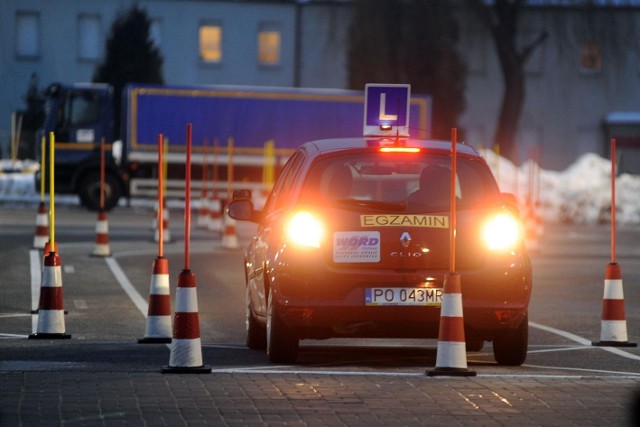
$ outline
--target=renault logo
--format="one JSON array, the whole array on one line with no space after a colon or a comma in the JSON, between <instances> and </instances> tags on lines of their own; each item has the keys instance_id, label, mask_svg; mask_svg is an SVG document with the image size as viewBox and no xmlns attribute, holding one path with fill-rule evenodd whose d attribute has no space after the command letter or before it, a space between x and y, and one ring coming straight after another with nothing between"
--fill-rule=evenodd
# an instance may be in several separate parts
<instances>
[{"instance_id":1,"label":"renault logo","mask_svg":"<svg viewBox=\"0 0 640 427\"><path fill-rule=\"evenodd\" d=\"M407 232L403 232L400 238L400 241L401 243L404 248L408 248L412 240L412 239L409 233Z\"/></svg>"}]
</instances>

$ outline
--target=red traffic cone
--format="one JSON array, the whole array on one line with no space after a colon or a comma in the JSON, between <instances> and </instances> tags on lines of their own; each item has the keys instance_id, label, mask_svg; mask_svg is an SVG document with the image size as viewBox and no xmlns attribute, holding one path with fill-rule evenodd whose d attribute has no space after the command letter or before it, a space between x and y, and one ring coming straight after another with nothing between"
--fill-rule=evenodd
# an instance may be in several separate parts
<instances>
[{"instance_id":1,"label":"red traffic cone","mask_svg":"<svg viewBox=\"0 0 640 427\"><path fill-rule=\"evenodd\" d=\"M172 331L171 328L171 313L169 289L169 276L168 259L161 257L156 257L153 264L153 274L151 279L149 301L147 319L144 338L138 340L139 343L170 343Z\"/></svg>"},{"instance_id":2,"label":"red traffic cone","mask_svg":"<svg viewBox=\"0 0 640 427\"><path fill-rule=\"evenodd\" d=\"M620 265L616 263L609 263L606 268L605 274L600 341L591 343L596 346L636 347L638 343L632 343L628 342L623 290Z\"/></svg>"},{"instance_id":3,"label":"red traffic cone","mask_svg":"<svg viewBox=\"0 0 640 427\"><path fill-rule=\"evenodd\" d=\"M227 214L224 214L224 230L221 243L222 247L232 249L239 248L238 239L236 233L236 221Z\"/></svg>"},{"instance_id":4,"label":"red traffic cone","mask_svg":"<svg viewBox=\"0 0 640 427\"><path fill-rule=\"evenodd\" d=\"M203 365L200 332L195 275L189 270L184 269L179 275L176 292L175 311L173 322L173 337L171 347L169 365L162 368L162 373L211 373L211 366Z\"/></svg>"},{"instance_id":5,"label":"red traffic cone","mask_svg":"<svg viewBox=\"0 0 640 427\"><path fill-rule=\"evenodd\" d=\"M65 328L62 280L61 269L61 261L59 256L54 252L50 252L44 256L42 279L39 304L37 329L36 333L29 335L29 339L67 339L72 337L66 333Z\"/></svg>"},{"instance_id":6,"label":"red traffic cone","mask_svg":"<svg viewBox=\"0 0 640 427\"><path fill-rule=\"evenodd\" d=\"M212 231L219 232L223 230L222 224L221 203L219 198L216 192L212 192L209 201L209 213L210 215L208 225L208 230Z\"/></svg>"},{"instance_id":7,"label":"red traffic cone","mask_svg":"<svg viewBox=\"0 0 640 427\"><path fill-rule=\"evenodd\" d=\"M198 212L197 225L199 228L203 228L207 229L210 220L209 203L208 198L207 200L206 194L203 194L200 200L200 206Z\"/></svg>"},{"instance_id":8,"label":"red traffic cone","mask_svg":"<svg viewBox=\"0 0 640 427\"><path fill-rule=\"evenodd\" d=\"M108 233L108 224L106 211L100 209L98 216L95 229L96 233L94 251L93 249L92 256L101 256L105 257L110 255L110 251Z\"/></svg>"},{"instance_id":9,"label":"red traffic cone","mask_svg":"<svg viewBox=\"0 0 640 427\"><path fill-rule=\"evenodd\" d=\"M33 248L40 249L44 248L49 238L48 219L47 211L44 202L40 202L38 209L36 220L36 227L33 245Z\"/></svg>"},{"instance_id":10,"label":"red traffic cone","mask_svg":"<svg viewBox=\"0 0 640 427\"><path fill-rule=\"evenodd\" d=\"M453 273L449 273L445 278L443 289L439 330L436 365L435 369L426 372L428 376L475 376L476 372L467 369L466 348L461 288L461 282L459 274Z\"/></svg>"}]
</instances>

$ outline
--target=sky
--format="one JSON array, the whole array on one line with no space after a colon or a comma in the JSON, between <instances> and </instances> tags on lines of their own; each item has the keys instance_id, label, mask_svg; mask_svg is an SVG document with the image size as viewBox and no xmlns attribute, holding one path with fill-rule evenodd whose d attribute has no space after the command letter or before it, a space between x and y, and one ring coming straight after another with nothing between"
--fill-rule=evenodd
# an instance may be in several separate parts
<instances>
[{"instance_id":1,"label":"sky","mask_svg":"<svg viewBox=\"0 0 640 427\"><path fill-rule=\"evenodd\" d=\"M498 156L489 150L482 150L481 154L485 157L495 176L501 191L515 194L523 205L527 202L530 188L537 216L545 223L593 224L610 222L611 202L611 161L592 153L585 154L580 157L564 171L551 171L537 168L529 161L518 167L506 159ZM20 172L0 172L0 203L7 204L39 203L40 193L36 191L33 174L39 165L30 161L13 163L9 160L0 160L0 171L15 170ZM618 224L640 224L640 176L625 174L617 176L615 187L616 211L616 220ZM56 196L56 204L80 204L76 196ZM194 200L194 207L198 206Z\"/></svg>"}]
</instances>

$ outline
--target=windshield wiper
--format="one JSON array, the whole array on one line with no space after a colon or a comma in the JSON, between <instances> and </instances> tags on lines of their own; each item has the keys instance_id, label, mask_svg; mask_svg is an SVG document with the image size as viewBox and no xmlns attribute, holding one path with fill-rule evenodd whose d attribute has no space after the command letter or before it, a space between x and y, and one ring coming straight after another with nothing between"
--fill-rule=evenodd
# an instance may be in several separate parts
<instances>
[{"instance_id":1,"label":"windshield wiper","mask_svg":"<svg viewBox=\"0 0 640 427\"><path fill-rule=\"evenodd\" d=\"M360 207L378 210L405 211L406 207L406 202L389 202L377 200L348 199L347 199L339 199L334 201L338 204L343 205L351 207Z\"/></svg>"}]
</instances>

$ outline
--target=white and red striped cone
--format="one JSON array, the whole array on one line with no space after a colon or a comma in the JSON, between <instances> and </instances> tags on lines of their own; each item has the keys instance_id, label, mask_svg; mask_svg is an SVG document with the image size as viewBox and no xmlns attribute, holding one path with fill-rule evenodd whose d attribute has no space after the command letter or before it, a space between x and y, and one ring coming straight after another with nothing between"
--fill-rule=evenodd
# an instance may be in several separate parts
<instances>
[{"instance_id":1,"label":"white and red striped cone","mask_svg":"<svg viewBox=\"0 0 640 427\"><path fill-rule=\"evenodd\" d=\"M618 263L611 263L607 265L605 274L600 341L591 343L595 346L605 346L636 347L638 344L628 342L627 329L624 302L623 287L621 275L621 269Z\"/></svg>"},{"instance_id":2,"label":"white and red striped cone","mask_svg":"<svg viewBox=\"0 0 640 427\"><path fill-rule=\"evenodd\" d=\"M179 275L176 292L175 311L173 322L173 332L169 365L162 368L162 373L211 373L211 367L203 364L200 331L195 275L189 270L184 269Z\"/></svg>"},{"instance_id":3,"label":"white and red striped cone","mask_svg":"<svg viewBox=\"0 0 640 427\"><path fill-rule=\"evenodd\" d=\"M109 244L108 229L108 223L106 211L100 210L98 214L95 230L96 233L94 249L91 255L105 257L110 256L111 253Z\"/></svg>"},{"instance_id":4,"label":"white and red striped cone","mask_svg":"<svg viewBox=\"0 0 640 427\"><path fill-rule=\"evenodd\" d=\"M449 273L445 278L443 289L436 363L435 369L426 371L428 376L475 376L476 372L467 369L466 348L460 276L455 273Z\"/></svg>"},{"instance_id":5,"label":"white and red striped cone","mask_svg":"<svg viewBox=\"0 0 640 427\"><path fill-rule=\"evenodd\" d=\"M38 314L37 328L36 333L29 335L29 339L67 339L72 337L66 333L64 314L63 294L61 268L61 260L57 253L50 252L44 256L43 265L44 265L41 284Z\"/></svg>"},{"instance_id":6,"label":"white and red striped cone","mask_svg":"<svg viewBox=\"0 0 640 427\"><path fill-rule=\"evenodd\" d=\"M163 242L167 243L171 241L171 237L169 225L170 216L170 212L166 203L166 200L163 200L163 221L162 225L163 229ZM154 222L154 241L157 242L159 241L158 217L157 212L157 206L156 211Z\"/></svg>"},{"instance_id":7,"label":"white and red striped cone","mask_svg":"<svg viewBox=\"0 0 640 427\"><path fill-rule=\"evenodd\" d=\"M48 241L49 237L48 221L48 217L46 207L44 202L40 202L38 209L36 220L36 227L33 245L33 248L38 249L43 249Z\"/></svg>"},{"instance_id":8,"label":"white and red striped cone","mask_svg":"<svg viewBox=\"0 0 640 427\"><path fill-rule=\"evenodd\" d=\"M208 225L208 230L217 232L221 232L223 229L221 202L216 192L212 192L209 201L209 213L210 215Z\"/></svg>"},{"instance_id":9,"label":"white and red striped cone","mask_svg":"<svg viewBox=\"0 0 640 427\"><path fill-rule=\"evenodd\" d=\"M172 338L171 317L171 306L169 288L169 274L168 259L161 257L156 257L153 264L153 274L151 278L148 311L144 337L138 340L139 343L170 343Z\"/></svg>"},{"instance_id":10,"label":"white and red striped cone","mask_svg":"<svg viewBox=\"0 0 640 427\"><path fill-rule=\"evenodd\" d=\"M224 214L224 230L221 243L222 247L232 249L238 248L239 244L236 232L236 221L227 214Z\"/></svg>"},{"instance_id":11,"label":"white and red striped cone","mask_svg":"<svg viewBox=\"0 0 640 427\"><path fill-rule=\"evenodd\" d=\"M205 193L200 200L200 206L198 211L197 226L199 228L208 229L210 219L209 206L209 202Z\"/></svg>"}]
</instances>

